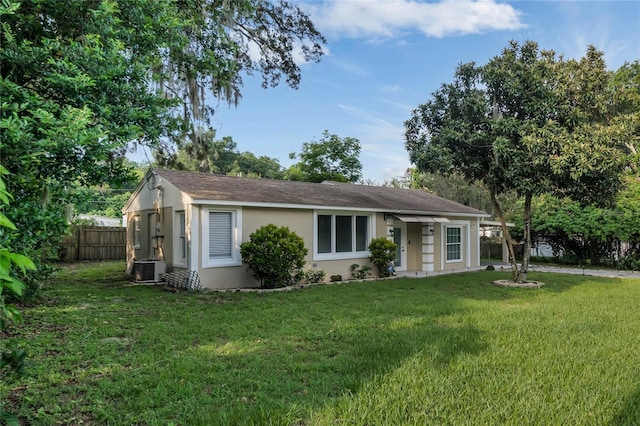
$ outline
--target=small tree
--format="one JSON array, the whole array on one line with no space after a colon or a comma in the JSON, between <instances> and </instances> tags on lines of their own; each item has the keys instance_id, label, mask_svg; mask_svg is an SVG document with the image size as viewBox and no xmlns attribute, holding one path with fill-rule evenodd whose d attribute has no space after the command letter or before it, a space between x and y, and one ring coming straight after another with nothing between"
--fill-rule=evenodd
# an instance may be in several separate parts
<instances>
[{"instance_id":1,"label":"small tree","mask_svg":"<svg viewBox=\"0 0 640 426\"><path fill-rule=\"evenodd\" d=\"M396 244L384 237L380 237L372 240L368 247L370 254L370 261L375 265L378 270L379 277L385 277L390 275L388 268L389 264L395 259L396 253Z\"/></svg>"},{"instance_id":2,"label":"small tree","mask_svg":"<svg viewBox=\"0 0 640 426\"><path fill-rule=\"evenodd\" d=\"M302 270L308 250L304 245L304 240L294 232L290 231L288 227L279 227L273 224L269 224L260 228L250 235L248 241L241 244L240 248L243 263L247 265L254 278L260 282L261 287L266 288L282 287L294 283L303 277Z\"/></svg>"}]
</instances>

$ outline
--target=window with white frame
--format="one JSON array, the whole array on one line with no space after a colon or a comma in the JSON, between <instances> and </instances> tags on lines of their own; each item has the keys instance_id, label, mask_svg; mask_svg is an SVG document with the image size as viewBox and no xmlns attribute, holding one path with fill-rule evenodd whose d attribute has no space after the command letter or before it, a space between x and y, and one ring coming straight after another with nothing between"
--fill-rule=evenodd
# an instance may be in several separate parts
<instances>
[{"instance_id":1,"label":"window with white frame","mask_svg":"<svg viewBox=\"0 0 640 426\"><path fill-rule=\"evenodd\" d=\"M316 216L316 236L315 247L317 255L321 257L331 257L346 258L359 255L366 255L370 238L370 228L371 220L370 215L339 213L318 213Z\"/></svg>"},{"instance_id":2,"label":"window with white frame","mask_svg":"<svg viewBox=\"0 0 640 426\"><path fill-rule=\"evenodd\" d=\"M137 215L133 217L133 245L135 249L139 249L140 247L141 236L140 225L140 217L141 216Z\"/></svg>"},{"instance_id":3,"label":"window with white frame","mask_svg":"<svg viewBox=\"0 0 640 426\"><path fill-rule=\"evenodd\" d=\"M177 211L176 214L176 242L175 259L175 263L177 264L186 265L187 251L186 226L186 218L185 211Z\"/></svg>"},{"instance_id":4,"label":"window with white frame","mask_svg":"<svg viewBox=\"0 0 640 426\"><path fill-rule=\"evenodd\" d=\"M446 261L462 261L462 227L446 227Z\"/></svg>"},{"instance_id":5,"label":"window with white frame","mask_svg":"<svg viewBox=\"0 0 640 426\"><path fill-rule=\"evenodd\" d=\"M230 266L240 264L240 260L239 245L237 239L237 235L241 233L240 228L240 210L209 209L204 212L202 228L203 230L204 264L209 267L224 266Z\"/></svg>"}]
</instances>

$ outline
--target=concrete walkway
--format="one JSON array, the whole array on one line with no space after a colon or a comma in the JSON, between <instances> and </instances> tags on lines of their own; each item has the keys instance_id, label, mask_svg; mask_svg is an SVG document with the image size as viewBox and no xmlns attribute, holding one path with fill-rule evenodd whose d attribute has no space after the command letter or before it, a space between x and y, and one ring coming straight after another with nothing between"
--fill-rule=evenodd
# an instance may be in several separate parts
<instances>
[{"instance_id":1,"label":"concrete walkway","mask_svg":"<svg viewBox=\"0 0 640 426\"><path fill-rule=\"evenodd\" d=\"M547 265L538 265L534 264L529 266L529 272L545 272L571 274L577 275L594 276L620 278L635 278L640 279L640 271L631 271L608 269L594 269L574 267L551 266ZM492 263L497 271L502 268L506 272L511 272L511 264ZM484 266L486 267L489 263Z\"/></svg>"}]
</instances>

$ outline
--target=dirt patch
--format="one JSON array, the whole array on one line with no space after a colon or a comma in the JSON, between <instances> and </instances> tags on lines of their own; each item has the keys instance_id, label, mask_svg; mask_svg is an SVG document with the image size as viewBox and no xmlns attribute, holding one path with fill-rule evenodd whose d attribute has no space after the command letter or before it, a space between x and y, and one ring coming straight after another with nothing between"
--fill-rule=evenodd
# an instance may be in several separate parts
<instances>
[{"instance_id":1,"label":"dirt patch","mask_svg":"<svg viewBox=\"0 0 640 426\"><path fill-rule=\"evenodd\" d=\"M539 288L545 285L544 283L537 281L526 281L522 283L518 283L508 279L501 280L497 280L493 281L494 285L505 287L528 288Z\"/></svg>"}]
</instances>

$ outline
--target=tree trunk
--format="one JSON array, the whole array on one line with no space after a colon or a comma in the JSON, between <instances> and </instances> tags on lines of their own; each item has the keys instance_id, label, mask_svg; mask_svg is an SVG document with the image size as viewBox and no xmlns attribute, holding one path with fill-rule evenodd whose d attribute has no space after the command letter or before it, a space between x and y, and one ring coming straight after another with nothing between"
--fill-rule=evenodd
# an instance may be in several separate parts
<instances>
[{"instance_id":1,"label":"tree trunk","mask_svg":"<svg viewBox=\"0 0 640 426\"><path fill-rule=\"evenodd\" d=\"M527 281L527 277L530 260L531 244L531 212L532 194L528 192L525 196L524 209L523 215L524 229L524 236L523 259L522 263L520 276L521 282Z\"/></svg>"},{"instance_id":2,"label":"tree trunk","mask_svg":"<svg viewBox=\"0 0 640 426\"><path fill-rule=\"evenodd\" d=\"M491 201L500 221L505 240L507 244L512 271L513 281L516 282L521 282L520 273L517 266L517 263L513 246L513 241L510 235L503 212L500 206L497 201L496 194L494 190L490 190L491 197Z\"/></svg>"}]
</instances>

